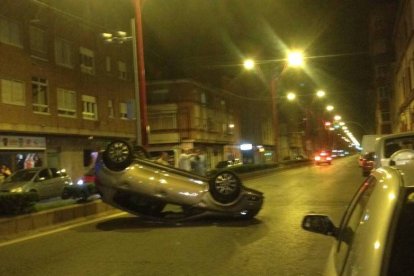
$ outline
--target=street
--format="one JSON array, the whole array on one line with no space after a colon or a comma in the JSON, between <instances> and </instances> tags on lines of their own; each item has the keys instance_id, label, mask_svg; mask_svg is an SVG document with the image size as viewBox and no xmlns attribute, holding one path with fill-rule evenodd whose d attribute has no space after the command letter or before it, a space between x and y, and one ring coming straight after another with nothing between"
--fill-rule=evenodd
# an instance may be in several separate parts
<instances>
[{"instance_id":1,"label":"street","mask_svg":"<svg viewBox=\"0 0 414 276\"><path fill-rule=\"evenodd\" d=\"M323 273L325 261L333 241L331 237L305 232L300 225L303 216L310 212L329 214L338 226L342 214L354 193L363 180L356 155L334 160L332 165L309 166L277 172L255 177L244 181L245 185L263 192L265 196L264 207L255 219L251 221L208 219L169 225L147 222L128 214L112 217L41 236L1 246L0 255L0 275L243 275L319 275Z\"/></svg>"}]
</instances>

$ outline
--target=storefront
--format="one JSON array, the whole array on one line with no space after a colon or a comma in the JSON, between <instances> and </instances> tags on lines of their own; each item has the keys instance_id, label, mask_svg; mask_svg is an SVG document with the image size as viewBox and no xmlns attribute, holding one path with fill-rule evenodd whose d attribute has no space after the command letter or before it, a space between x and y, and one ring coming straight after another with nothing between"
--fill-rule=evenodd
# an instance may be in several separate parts
<instances>
[{"instance_id":1,"label":"storefront","mask_svg":"<svg viewBox=\"0 0 414 276\"><path fill-rule=\"evenodd\" d=\"M20 169L36 167L43 166L45 161L46 141L45 137L29 136L20 136L4 135L0 135L0 165L5 165L10 168L12 172Z\"/></svg>"}]
</instances>

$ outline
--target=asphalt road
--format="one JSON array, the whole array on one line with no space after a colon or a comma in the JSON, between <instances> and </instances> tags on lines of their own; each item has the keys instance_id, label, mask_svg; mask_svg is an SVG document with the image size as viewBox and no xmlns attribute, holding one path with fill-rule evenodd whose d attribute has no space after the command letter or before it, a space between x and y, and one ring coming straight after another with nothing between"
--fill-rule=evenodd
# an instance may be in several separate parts
<instances>
[{"instance_id":1,"label":"asphalt road","mask_svg":"<svg viewBox=\"0 0 414 276\"><path fill-rule=\"evenodd\" d=\"M0 275L203 275L321 275L333 238L303 231L300 226L302 217L310 211L329 214L338 225L346 206L363 179L355 156L337 160L330 166L312 166L292 169L257 177L245 181L245 185L262 191L265 195L265 205L256 218L250 222L209 219L170 225L145 222L139 218L124 213L85 224L60 229L0 246Z\"/></svg>"}]
</instances>

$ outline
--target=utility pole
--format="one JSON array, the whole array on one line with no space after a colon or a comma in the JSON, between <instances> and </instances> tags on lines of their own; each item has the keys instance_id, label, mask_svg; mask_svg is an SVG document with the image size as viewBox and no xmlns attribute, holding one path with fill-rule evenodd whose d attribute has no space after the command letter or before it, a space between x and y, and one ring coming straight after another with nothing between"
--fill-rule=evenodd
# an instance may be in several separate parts
<instances>
[{"instance_id":1,"label":"utility pole","mask_svg":"<svg viewBox=\"0 0 414 276\"><path fill-rule=\"evenodd\" d=\"M135 77L136 94L135 96L136 100L137 120L137 144L141 143L144 148L148 148L148 139L149 129L147 113L146 87L145 72L144 54L143 35L142 27L141 4L141 0L132 0L134 8L134 12L135 16L133 32L134 54L134 67L136 68L135 73L139 75ZM141 142L138 138L141 137Z\"/></svg>"}]
</instances>

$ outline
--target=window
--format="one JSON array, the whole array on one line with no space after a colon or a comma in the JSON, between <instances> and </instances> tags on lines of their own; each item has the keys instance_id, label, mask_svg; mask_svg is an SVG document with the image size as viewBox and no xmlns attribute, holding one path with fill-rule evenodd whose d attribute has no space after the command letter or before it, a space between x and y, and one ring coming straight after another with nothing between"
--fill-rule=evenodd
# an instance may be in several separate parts
<instances>
[{"instance_id":1,"label":"window","mask_svg":"<svg viewBox=\"0 0 414 276\"><path fill-rule=\"evenodd\" d=\"M86 48L80 47L80 62L81 72L94 75L93 74L95 73L94 56L94 52Z\"/></svg>"},{"instance_id":2,"label":"window","mask_svg":"<svg viewBox=\"0 0 414 276\"><path fill-rule=\"evenodd\" d=\"M173 112L169 113L164 113L150 114L149 118L148 118L150 127L151 126L152 131L160 130L164 130L177 129L177 114L176 112Z\"/></svg>"},{"instance_id":3,"label":"window","mask_svg":"<svg viewBox=\"0 0 414 276\"><path fill-rule=\"evenodd\" d=\"M127 103L121 102L120 105L120 118L123 119L128 119L128 112Z\"/></svg>"},{"instance_id":4,"label":"window","mask_svg":"<svg viewBox=\"0 0 414 276\"><path fill-rule=\"evenodd\" d=\"M72 44L68 41L63 39L57 38L55 40L55 60L56 64L67 67L72 68L73 68L72 51Z\"/></svg>"},{"instance_id":5,"label":"window","mask_svg":"<svg viewBox=\"0 0 414 276\"><path fill-rule=\"evenodd\" d=\"M36 27L32 26L30 26L30 45L31 53L36 56L39 57L47 59L47 49L45 35L45 31Z\"/></svg>"},{"instance_id":6,"label":"window","mask_svg":"<svg viewBox=\"0 0 414 276\"><path fill-rule=\"evenodd\" d=\"M57 90L58 112L58 116L76 117L76 92L59 88Z\"/></svg>"},{"instance_id":7,"label":"window","mask_svg":"<svg viewBox=\"0 0 414 276\"><path fill-rule=\"evenodd\" d=\"M110 118L114 118L114 113L113 100L108 100L108 117Z\"/></svg>"},{"instance_id":8,"label":"window","mask_svg":"<svg viewBox=\"0 0 414 276\"><path fill-rule=\"evenodd\" d=\"M25 106L25 87L24 82L18 81L1 79L1 100L3 103L10 104Z\"/></svg>"},{"instance_id":9,"label":"window","mask_svg":"<svg viewBox=\"0 0 414 276\"><path fill-rule=\"evenodd\" d=\"M3 17L0 17L0 42L20 47L22 48L22 41L21 37L20 30L18 23L9 20Z\"/></svg>"},{"instance_id":10,"label":"window","mask_svg":"<svg viewBox=\"0 0 414 276\"><path fill-rule=\"evenodd\" d=\"M97 108L96 97L84 95L82 95L83 110L82 115L83 115L83 119L93 120L97 120L98 116L97 115Z\"/></svg>"},{"instance_id":11,"label":"window","mask_svg":"<svg viewBox=\"0 0 414 276\"><path fill-rule=\"evenodd\" d=\"M118 60L118 65L119 77L120 79L125 80L127 79L127 73L126 66L125 62L119 61Z\"/></svg>"},{"instance_id":12,"label":"window","mask_svg":"<svg viewBox=\"0 0 414 276\"><path fill-rule=\"evenodd\" d=\"M34 112L43 113L49 113L48 98L48 84L46 79L44 78L32 77L32 100L33 110Z\"/></svg>"}]
</instances>

